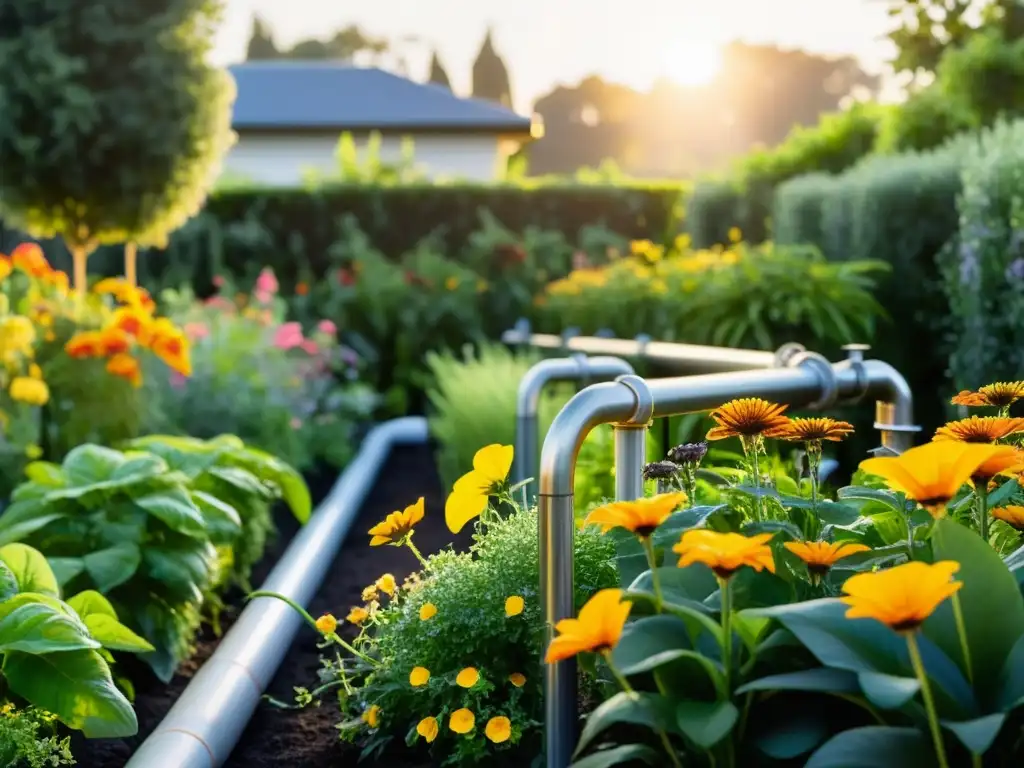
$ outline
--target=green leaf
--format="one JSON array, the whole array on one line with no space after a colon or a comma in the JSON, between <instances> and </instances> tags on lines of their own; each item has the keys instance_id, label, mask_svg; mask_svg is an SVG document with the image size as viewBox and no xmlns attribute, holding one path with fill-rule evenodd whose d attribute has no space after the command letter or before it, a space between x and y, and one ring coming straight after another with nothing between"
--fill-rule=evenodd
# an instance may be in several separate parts
<instances>
[{"instance_id":1,"label":"green leaf","mask_svg":"<svg viewBox=\"0 0 1024 768\"><path fill-rule=\"evenodd\" d=\"M12 597L19 592L19 587L16 576L1 560L0 563L0 603Z\"/></svg>"},{"instance_id":2,"label":"green leaf","mask_svg":"<svg viewBox=\"0 0 1024 768\"><path fill-rule=\"evenodd\" d=\"M125 459L110 475L109 480L115 481L136 480L163 475L171 471L170 467L164 459L156 455L143 452L125 452L123 455Z\"/></svg>"},{"instance_id":3,"label":"green leaf","mask_svg":"<svg viewBox=\"0 0 1024 768\"><path fill-rule=\"evenodd\" d=\"M649 765L658 765L659 761L663 760L663 755L652 748L645 745L632 744L615 747L595 753L572 763L570 768L607 768L627 762L642 761Z\"/></svg>"},{"instance_id":4,"label":"green leaf","mask_svg":"<svg viewBox=\"0 0 1024 768\"><path fill-rule=\"evenodd\" d=\"M903 503L899 496L889 491L856 486L849 486L838 489L837 498L844 500L870 501L881 504L898 513L903 513Z\"/></svg>"},{"instance_id":5,"label":"green leaf","mask_svg":"<svg viewBox=\"0 0 1024 768\"><path fill-rule=\"evenodd\" d=\"M112 680L108 665L96 651L83 649L42 655L34 655L16 652L6 654L3 665L3 672L11 690L35 706L53 713L68 727L82 731L87 738L122 738L134 735L138 729L136 717L130 703L117 689Z\"/></svg>"},{"instance_id":6,"label":"green leaf","mask_svg":"<svg viewBox=\"0 0 1024 768\"><path fill-rule=\"evenodd\" d=\"M1000 676L1002 683L995 701L998 709L1004 712L1008 712L1024 703L1024 635L1015 644L1007 658Z\"/></svg>"},{"instance_id":7,"label":"green leaf","mask_svg":"<svg viewBox=\"0 0 1024 768\"><path fill-rule=\"evenodd\" d=\"M657 571L664 601L687 607L709 614L713 611L701 602L718 588L714 575L706 566L698 565L686 568L670 567L661 567ZM653 578L650 570L645 570L628 587L628 591L643 592L653 595Z\"/></svg>"},{"instance_id":8,"label":"green leaf","mask_svg":"<svg viewBox=\"0 0 1024 768\"><path fill-rule=\"evenodd\" d=\"M81 649L97 648L98 644L89 638L84 627L76 618L62 610L60 606L41 601L10 600L0 606L0 652L6 653L16 651L33 654L40 654ZM27 594L23 593L17 597L26 598Z\"/></svg>"},{"instance_id":9,"label":"green leaf","mask_svg":"<svg viewBox=\"0 0 1024 768\"><path fill-rule=\"evenodd\" d=\"M84 618L84 622L91 636L105 648L110 650L137 653L149 652L155 650L150 643L119 622L115 617L94 613Z\"/></svg>"},{"instance_id":10,"label":"green leaf","mask_svg":"<svg viewBox=\"0 0 1024 768\"><path fill-rule=\"evenodd\" d=\"M935 768L936 759L930 743L921 731L911 728L900 728L885 726L869 726L843 731L832 738L812 754L804 768L894 768Z\"/></svg>"},{"instance_id":11,"label":"green leaf","mask_svg":"<svg viewBox=\"0 0 1024 768\"><path fill-rule=\"evenodd\" d=\"M259 477L270 480L280 489L282 498L300 523L305 523L311 515L312 505L309 490L302 475L292 467L271 454L250 447L246 447L237 453L229 453L229 459L234 461Z\"/></svg>"},{"instance_id":12,"label":"green leaf","mask_svg":"<svg viewBox=\"0 0 1024 768\"><path fill-rule=\"evenodd\" d=\"M603 702L587 717L585 725L578 742L575 755L579 755L595 738L613 725L622 723L647 726L652 729L659 729L675 731L675 715L672 702L658 694L630 692L620 692Z\"/></svg>"},{"instance_id":13,"label":"green leaf","mask_svg":"<svg viewBox=\"0 0 1024 768\"><path fill-rule=\"evenodd\" d=\"M722 701L711 703L691 701L683 701L676 708L677 723L680 730L696 744L703 749L709 749L727 736L738 720L739 712L730 701Z\"/></svg>"},{"instance_id":14,"label":"green leaf","mask_svg":"<svg viewBox=\"0 0 1024 768\"><path fill-rule=\"evenodd\" d=\"M728 508L726 504L710 506L697 506L685 509L674 513L657 528L653 536L653 543L655 547L670 547L678 542L681 536L686 531L701 526L711 515Z\"/></svg>"},{"instance_id":15,"label":"green leaf","mask_svg":"<svg viewBox=\"0 0 1024 768\"><path fill-rule=\"evenodd\" d=\"M0 546L19 541L52 522L61 519L65 516L52 505L47 503L40 498L28 498L18 501L14 501L0 516Z\"/></svg>"},{"instance_id":16,"label":"green leaf","mask_svg":"<svg viewBox=\"0 0 1024 768\"><path fill-rule=\"evenodd\" d=\"M186 490L180 487L174 487L137 497L133 499L134 504L143 509L149 514L159 519L175 532L201 539L206 538L205 526L203 517Z\"/></svg>"},{"instance_id":17,"label":"green leaf","mask_svg":"<svg viewBox=\"0 0 1024 768\"><path fill-rule=\"evenodd\" d=\"M720 644L723 637L721 627L718 622L708 616L706 610L665 601L662 607L665 613L682 620L695 638L701 630L705 631ZM627 590L622 593L622 599L631 600L634 604L634 608L640 608L641 602L653 610L656 603L656 599L653 593Z\"/></svg>"},{"instance_id":18,"label":"green leaf","mask_svg":"<svg viewBox=\"0 0 1024 768\"><path fill-rule=\"evenodd\" d=\"M99 592L92 590L85 590L68 599L67 603L76 613L83 620L92 615L102 615L117 619L117 613L109 601Z\"/></svg>"},{"instance_id":19,"label":"green leaf","mask_svg":"<svg viewBox=\"0 0 1024 768\"><path fill-rule=\"evenodd\" d=\"M54 487L64 487L66 480L64 474L60 466L51 462L41 461L33 461L26 466L24 472L28 480L41 486Z\"/></svg>"},{"instance_id":20,"label":"green leaf","mask_svg":"<svg viewBox=\"0 0 1024 768\"><path fill-rule=\"evenodd\" d=\"M954 734L972 755L983 755L991 746L998 735L1006 720L1007 715L1003 713L996 713L968 721L954 722L942 721L942 726Z\"/></svg>"},{"instance_id":21,"label":"green leaf","mask_svg":"<svg viewBox=\"0 0 1024 768\"><path fill-rule=\"evenodd\" d=\"M736 690L737 695L755 691L777 691L788 690L843 694L855 694L860 692L857 675L849 671L826 667L820 667L788 673L767 676L747 683Z\"/></svg>"},{"instance_id":22,"label":"green leaf","mask_svg":"<svg viewBox=\"0 0 1024 768\"><path fill-rule=\"evenodd\" d=\"M899 709L914 697L920 689L920 682L915 678L889 675L873 672L861 672L858 676L858 681L867 699L879 709Z\"/></svg>"},{"instance_id":23,"label":"green leaf","mask_svg":"<svg viewBox=\"0 0 1024 768\"><path fill-rule=\"evenodd\" d=\"M982 699L987 699L997 691L1000 684L999 675L1016 642L1024 633L1024 601L1015 578L989 544L972 531L950 519L944 518L937 521L932 536L934 561L949 560L958 562L961 566L955 577L965 585L958 592L973 668L975 685ZM955 659L960 659L960 644L951 603L948 599L923 626L924 634Z\"/></svg>"},{"instance_id":24,"label":"green leaf","mask_svg":"<svg viewBox=\"0 0 1024 768\"><path fill-rule=\"evenodd\" d=\"M62 465L63 472L69 485L77 487L90 485L110 479L115 470L125 462L125 457L121 452L101 446L92 444L84 444L72 449L65 458Z\"/></svg>"},{"instance_id":25,"label":"green leaf","mask_svg":"<svg viewBox=\"0 0 1024 768\"><path fill-rule=\"evenodd\" d=\"M860 513L856 510L844 505L827 500L821 500L817 506L816 513L820 520L830 525L839 526L850 526L856 523L861 517Z\"/></svg>"},{"instance_id":26,"label":"green leaf","mask_svg":"<svg viewBox=\"0 0 1024 768\"><path fill-rule=\"evenodd\" d=\"M987 497L987 507L990 510L1003 504L1011 498L1021 487L1017 479L1012 479L1000 486Z\"/></svg>"},{"instance_id":27,"label":"green leaf","mask_svg":"<svg viewBox=\"0 0 1024 768\"><path fill-rule=\"evenodd\" d=\"M85 566L82 558L65 558L49 557L47 560L59 585L63 588L66 584L85 570Z\"/></svg>"},{"instance_id":28,"label":"green leaf","mask_svg":"<svg viewBox=\"0 0 1024 768\"><path fill-rule=\"evenodd\" d=\"M141 562L141 553L139 547L131 543L125 542L109 548L88 553L81 559L85 570L89 575L98 591L105 593L130 580L138 569Z\"/></svg>"},{"instance_id":29,"label":"green leaf","mask_svg":"<svg viewBox=\"0 0 1024 768\"><path fill-rule=\"evenodd\" d=\"M191 601L200 601L203 589L208 585L212 571L217 561L217 551L207 542L194 548L163 546L150 546L143 553L143 561L146 574L182 600Z\"/></svg>"},{"instance_id":30,"label":"green leaf","mask_svg":"<svg viewBox=\"0 0 1024 768\"><path fill-rule=\"evenodd\" d=\"M212 543L217 544L233 544L242 532L242 522L238 512L233 506L210 494L200 491L192 491L191 496L194 503L204 518L207 532Z\"/></svg>"},{"instance_id":31,"label":"green leaf","mask_svg":"<svg viewBox=\"0 0 1024 768\"><path fill-rule=\"evenodd\" d=\"M790 710L768 722L758 722L758 734L754 737L755 745L766 755L777 760L791 760L809 752L821 743L829 734L827 723L818 713L801 711L798 717Z\"/></svg>"},{"instance_id":32,"label":"green leaf","mask_svg":"<svg viewBox=\"0 0 1024 768\"><path fill-rule=\"evenodd\" d=\"M57 581L44 556L32 547L17 542L0 547L0 559L10 570L16 578L20 592L36 592L51 595L55 597L59 595L59 587Z\"/></svg>"}]
</instances>

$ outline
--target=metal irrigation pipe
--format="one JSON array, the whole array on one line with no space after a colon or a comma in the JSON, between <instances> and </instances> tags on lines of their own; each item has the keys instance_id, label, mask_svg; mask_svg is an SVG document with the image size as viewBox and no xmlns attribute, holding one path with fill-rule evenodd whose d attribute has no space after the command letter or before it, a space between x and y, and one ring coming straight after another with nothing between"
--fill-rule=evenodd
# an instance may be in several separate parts
<instances>
[{"instance_id":1,"label":"metal irrigation pipe","mask_svg":"<svg viewBox=\"0 0 1024 768\"><path fill-rule=\"evenodd\" d=\"M283 601L260 596L249 603L210 659L205 663L159 725L134 754L126 768L219 768L230 756L303 621L297 612ZM427 421L422 417L404 417L382 423L369 431L358 453L339 478L331 492L290 545L261 588L278 593L305 607L317 592L391 449L399 444L424 444L428 438Z\"/></svg>"},{"instance_id":2,"label":"metal irrigation pipe","mask_svg":"<svg viewBox=\"0 0 1024 768\"><path fill-rule=\"evenodd\" d=\"M646 381L634 376L589 386L571 399L556 417L543 444L540 463L539 506L540 592L549 640L555 623L574 614L574 506L573 491L576 456L587 434L598 425L610 423L616 427L616 459L628 464L616 467L616 491L619 501L640 497L643 487L637 480L644 457L635 450L636 434L643 440L643 430L652 418L709 410L737 397L759 397L790 405L825 407L839 400L877 397L876 418L884 446L897 453L908 448L913 442L912 397L907 383L895 369L881 361L864 361L856 349L846 361L832 366L820 355L805 352L794 356L786 369L744 371ZM577 710L577 682L575 658L549 665L545 670L545 730L546 768L566 768L570 763L576 740Z\"/></svg>"}]
</instances>

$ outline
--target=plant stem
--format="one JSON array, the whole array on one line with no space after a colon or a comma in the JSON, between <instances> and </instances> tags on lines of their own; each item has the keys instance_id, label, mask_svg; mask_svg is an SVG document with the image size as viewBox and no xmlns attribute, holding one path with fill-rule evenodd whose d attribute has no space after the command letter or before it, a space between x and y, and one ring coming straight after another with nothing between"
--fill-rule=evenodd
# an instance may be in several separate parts
<instances>
[{"instance_id":1,"label":"plant stem","mask_svg":"<svg viewBox=\"0 0 1024 768\"><path fill-rule=\"evenodd\" d=\"M407 546L417 558L424 569L428 569L428 564L426 560L412 541L411 535L406 537L405 542Z\"/></svg>"},{"instance_id":2,"label":"plant stem","mask_svg":"<svg viewBox=\"0 0 1024 768\"><path fill-rule=\"evenodd\" d=\"M939 768L950 768L947 758L933 696L920 653L916 638L912 632L905 635L912 664L921 686L922 697L923 697Z\"/></svg>"},{"instance_id":3,"label":"plant stem","mask_svg":"<svg viewBox=\"0 0 1024 768\"><path fill-rule=\"evenodd\" d=\"M731 626L732 598L729 578L717 577L719 582L721 598L721 622L723 630L723 664L725 679L725 686L727 694L731 696L732 670L732 630Z\"/></svg>"},{"instance_id":4,"label":"plant stem","mask_svg":"<svg viewBox=\"0 0 1024 768\"><path fill-rule=\"evenodd\" d=\"M817 518L818 494L818 486L821 455L821 447L820 442L811 441L806 444L806 453L811 486L812 509Z\"/></svg>"},{"instance_id":5,"label":"plant stem","mask_svg":"<svg viewBox=\"0 0 1024 768\"><path fill-rule=\"evenodd\" d=\"M964 662L966 674L969 682L973 687L973 673L971 656L967 638L966 630L959 593L958 592L953 594L951 599L954 617Z\"/></svg>"},{"instance_id":6,"label":"plant stem","mask_svg":"<svg viewBox=\"0 0 1024 768\"><path fill-rule=\"evenodd\" d=\"M759 436L753 436L749 437L743 436L741 440L747 460L749 465L748 470L751 476L752 485L756 492L755 501L755 522L760 522L763 517L763 500L760 494L760 478L758 457L760 446L760 440Z\"/></svg>"},{"instance_id":7,"label":"plant stem","mask_svg":"<svg viewBox=\"0 0 1024 768\"><path fill-rule=\"evenodd\" d=\"M984 481L978 481L975 491L977 504L977 511L979 532L983 540L987 543L989 542L989 530L988 507L987 499L988 491Z\"/></svg>"},{"instance_id":8,"label":"plant stem","mask_svg":"<svg viewBox=\"0 0 1024 768\"><path fill-rule=\"evenodd\" d=\"M644 549L649 567L651 571L653 592L655 596L656 609L660 614L663 604L663 597L658 570L655 550L650 536L642 536L641 542Z\"/></svg>"},{"instance_id":9,"label":"plant stem","mask_svg":"<svg viewBox=\"0 0 1024 768\"><path fill-rule=\"evenodd\" d=\"M84 296L87 285L87 253L85 248L80 245L75 245L69 247L73 260L73 271L74 289L80 298Z\"/></svg>"},{"instance_id":10,"label":"plant stem","mask_svg":"<svg viewBox=\"0 0 1024 768\"><path fill-rule=\"evenodd\" d=\"M334 642L357 657L374 667L380 666L379 662L364 654L348 643L335 633L330 633L327 637Z\"/></svg>"},{"instance_id":11,"label":"plant stem","mask_svg":"<svg viewBox=\"0 0 1024 768\"><path fill-rule=\"evenodd\" d=\"M124 259L125 279L132 287L137 287L137 243L133 241L125 242L124 251Z\"/></svg>"},{"instance_id":12,"label":"plant stem","mask_svg":"<svg viewBox=\"0 0 1024 768\"><path fill-rule=\"evenodd\" d=\"M609 669L624 692L635 698L637 694L628 681L619 671L613 663L611 657L611 651L605 651L603 655ZM656 728L663 746L666 752L669 756L675 768L682 768L682 765L664 729L659 726Z\"/></svg>"}]
</instances>

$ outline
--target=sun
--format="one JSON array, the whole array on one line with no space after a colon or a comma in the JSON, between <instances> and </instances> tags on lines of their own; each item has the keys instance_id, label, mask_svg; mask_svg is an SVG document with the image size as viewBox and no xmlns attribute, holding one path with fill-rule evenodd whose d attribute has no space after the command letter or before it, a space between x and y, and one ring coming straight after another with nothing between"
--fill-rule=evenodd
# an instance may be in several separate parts
<instances>
[{"instance_id":1,"label":"sun","mask_svg":"<svg viewBox=\"0 0 1024 768\"><path fill-rule=\"evenodd\" d=\"M721 47L712 43L690 40L675 42L663 51L661 58L661 68L664 76L680 85L687 86L697 86L706 85L714 79L721 67Z\"/></svg>"}]
</instances>

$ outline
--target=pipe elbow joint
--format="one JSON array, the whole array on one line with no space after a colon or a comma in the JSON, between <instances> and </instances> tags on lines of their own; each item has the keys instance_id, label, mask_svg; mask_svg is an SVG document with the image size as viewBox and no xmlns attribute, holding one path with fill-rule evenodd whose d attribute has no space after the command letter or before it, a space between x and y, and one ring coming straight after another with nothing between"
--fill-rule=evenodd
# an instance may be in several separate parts
<instances>
[{"instance_id":1,"label":"pipe elbow joint","mask_svg":"<svg viewBox=\"0 0 1024 768\"><path fill-rule=\"evenodd\" d=\"M833 366L825 357L818 353L806 351L795 351L790 354L786 363L787 367L802 367L811 370L819 380L821 396L813 402L808 404L809 408L816 410L826 408L832 405L837 401L839 393L839 381Z\"/></svg>"},{"instance_id":2,"label":"pipe elbow joint","mask_svg":"<svg viewBox=\"0 0 1024 768\"><path fill-rule=\"evenodd\" d=\"M621 375L615 379L616 383L622 384L629 389L635 399L635 406L632 415L628 418L616 423L617 426L625 426L646 427L654 418L654 396L646 381L641 377L634 374Z\"/></svg>"}]
</instances>

